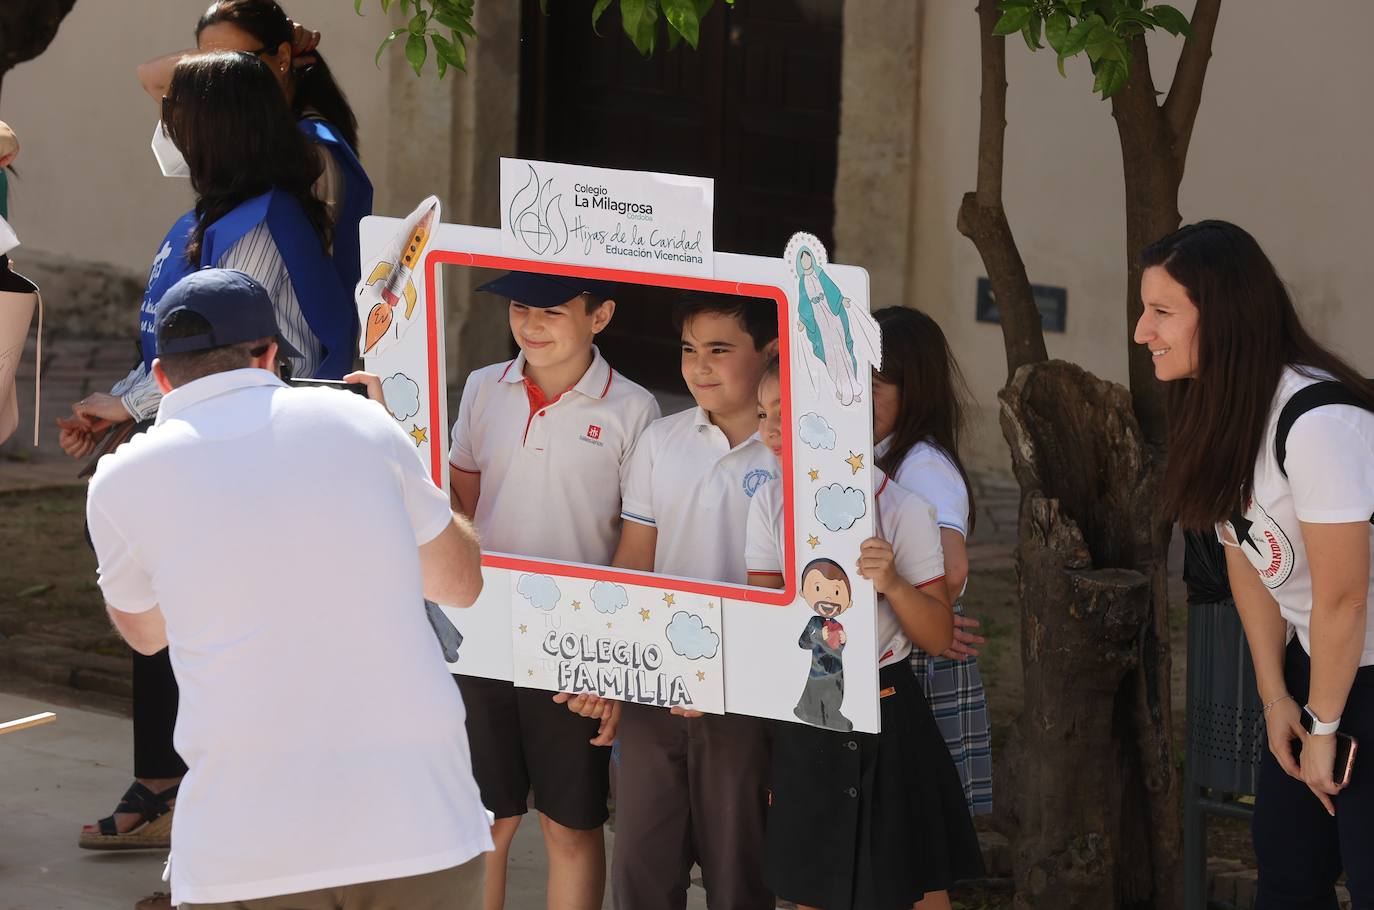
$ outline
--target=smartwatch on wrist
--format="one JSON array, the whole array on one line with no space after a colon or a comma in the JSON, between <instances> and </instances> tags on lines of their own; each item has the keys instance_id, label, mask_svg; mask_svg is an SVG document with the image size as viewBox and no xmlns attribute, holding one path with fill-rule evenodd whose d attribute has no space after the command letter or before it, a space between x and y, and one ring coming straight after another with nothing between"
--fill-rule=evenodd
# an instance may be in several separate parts
<instances>
[{"instance_id":1,"label":"smartwatch on wrist","mask_svg":"<svg viewBox=\"0 0 1374 910\"><path fill-rule=\"evenodd\" d=\"M1323 722L1318 718L1309 705L1304 705L1301 717L1301 723L1304 730L1311 735L1328 735L1336 733L1340 726L1341 718L1337 717L1333 722Z\"/></svg>"}]
</instances>

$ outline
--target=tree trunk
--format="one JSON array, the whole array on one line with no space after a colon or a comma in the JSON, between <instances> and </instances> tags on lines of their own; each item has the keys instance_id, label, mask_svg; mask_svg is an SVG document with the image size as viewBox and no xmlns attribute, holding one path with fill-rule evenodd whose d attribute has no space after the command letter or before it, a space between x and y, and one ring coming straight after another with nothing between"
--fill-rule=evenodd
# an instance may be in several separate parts
<instances>
[{"instance_id":1,"label":"tree trunk","mask_svg":"<svg viewBox=\"0 0 1374 910\"><path fill-rule=\"evenodd\" d=\"M1156 823L1149 783L1142 774L1136 722L1142 666L1149 662L1155 605L1152 586L1150 512L1154 489L1148 449L1126 390L1060 360L1022 367L1000 395L1002 425L1022 493L1017 554L1025 706L1008 744L1019 764L1014 809L1019 832L1013 847L1018 909L1092 910L1152 903L1151 863L1140 863ZM1153 906L1171 906L1166 898Z\"/></svg>"}]
</instances>

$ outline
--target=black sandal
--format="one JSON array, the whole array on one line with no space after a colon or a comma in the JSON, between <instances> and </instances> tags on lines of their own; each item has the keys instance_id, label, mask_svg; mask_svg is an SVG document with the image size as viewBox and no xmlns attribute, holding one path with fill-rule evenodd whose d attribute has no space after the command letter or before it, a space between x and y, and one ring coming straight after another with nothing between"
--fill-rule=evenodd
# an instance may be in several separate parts
<instances>
[{"instance_id":1,"label":"black sandal","mask_svg":"<svg viewBox=\"0 0 1374 910\"><path fill-rule=\"evenodd\" d=\"M126 792L112 815L99 820L95 831L82 830L79 841L80 848L99 850L166 848L170 847L173 807L170 803L177 795L179 783L159 793L155 793L136 780ZM133 813L140 815L139 823L127 832L118 833L114 814Z\"/></svg>"}]
</instances>

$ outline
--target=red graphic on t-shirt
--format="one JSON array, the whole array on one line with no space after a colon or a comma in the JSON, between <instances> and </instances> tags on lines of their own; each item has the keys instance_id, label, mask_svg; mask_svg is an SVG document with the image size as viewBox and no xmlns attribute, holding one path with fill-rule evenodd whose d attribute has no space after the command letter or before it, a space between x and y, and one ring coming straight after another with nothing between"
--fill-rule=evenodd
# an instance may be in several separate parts
<instances>
[{"instance_id":1,"label":"red graphic on t-shirt","mask_svg":"<svg viewBox=\"0 0 1374 910\"><path fill-rule=\"evenodd\" d=\"M600 438L601 432L601 427L594 425L589 425L588 429L586 434L588 438L595 440Z\"/></svg>"}]
</instances>

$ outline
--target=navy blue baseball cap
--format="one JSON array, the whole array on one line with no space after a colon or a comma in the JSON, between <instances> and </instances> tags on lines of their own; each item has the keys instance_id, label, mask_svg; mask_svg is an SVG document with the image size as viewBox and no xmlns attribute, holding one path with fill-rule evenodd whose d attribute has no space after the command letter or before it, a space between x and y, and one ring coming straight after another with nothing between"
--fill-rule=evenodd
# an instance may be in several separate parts
<instances>
[{"instance_id":1,"label":"navy blue baseball cap","mask_svg":"<svg viewBox=\"0 0 1374 910\"><path fill-rule=\"evenodd\" d=\"M495 294L526 306L541 308L549 308L565 304L582 294L587 293L604 300L614 298L619 286L613 282L569 276L514 271L479 286L476 290Z\"/></svg>"},{"instance_id":2,"label":"navy blue baseball cap","mask_svg":"<svg viewBox=\"0 0 1374 910\"><path fill-rule=\"evenodd\" d=\"M205 268L185 276L164 294L157 305L155 319L157 352L159 356L207 350L275 336L282 356L300 358L300 353L281 337L271 299L261 284L244 272L232 269ZM194 312L206 320L211 328L208 333L165 340L162 333L170 317L185 311Z\"/></svg>"}]
</instances>

